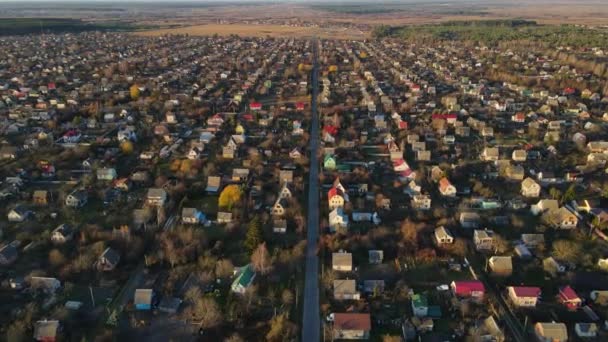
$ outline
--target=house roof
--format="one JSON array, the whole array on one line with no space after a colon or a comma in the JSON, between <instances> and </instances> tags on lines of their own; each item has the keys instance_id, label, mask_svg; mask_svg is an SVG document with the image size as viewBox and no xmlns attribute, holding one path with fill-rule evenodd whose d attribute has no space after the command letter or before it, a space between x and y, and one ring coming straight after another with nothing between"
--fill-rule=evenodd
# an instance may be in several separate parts
<instances>
[{"instance_id":1,"label":"house roof","mask_svg":"<svg viewBox=\"0 0 608 342\"><path fill-rule=\"evenodd\" d=\"M34 330L34 339L39 341L43 341L47 339L56 337L59 326L59 321L55 320L42 320L36 322Z\"/></svg>"},{"instance_id":2,"label":"house roof","mask_svg":"<svg viewBox=\"0 0 608 342\"><path fill-rule=\"evenodd\" d=\"M344 279L340 280L334 280L333 283L334 294L351 294L356 292L356 281L353 279Z\"/></svg>"},{"instance_id":3,"label":"house roof","mask_svg":"<svg viewBox=\"0 0 608 342\"><path fill-rule=\"evenodd\" d=\"M254 278L256 274L253 268L250 264L248 264L240 269L239 274L235 280L235 284L236 283L244 287L246 287L250 285Z\"/></svg>"},{"instance_id":4,"label":"house roof","mask_svg":"<svg viewBox=\"0 0 608 342\"><path fill-rule=\"evenodd\" d=\"M535 182L532 178L528 177L524 179L521 184L523 188L529 188L535 186L539 186L537 182Z\"/></svg>"},{"instance_id":5,"label":"house roof","mask_svg":"<svg viewBox=\"0 0 608 342\"><path fill-rule=\"evenodd\" d=\"M452 185L450 181L445 177L443 177L439 182L439 187L441 191L445 191L448 187Z\"/></svg>"},{"instance_id":6,"label":"house roof","mask_svg":"<svg viewBox=\"0 0 608 342\"><path fill-rule=\"evenodd\" d=\"M101 257L105 258L108 262L114 265L118 264L120 260L120 254L112 248L108 247L104 251L101 255Z\"/></svg>"},{"instance_id":7,"label":"house roof","mask_svg":"<svg viewBox=\"0 0 608 342\"><path fill-rule=\"evenodd\" d=\"M370 314L352 313L336 313L334 317L334 329L339 330L362 330L367 331L371 330L371 319Z\"/></svg>"},{"instance_id":8,"label":"house roof","mask_svg":"<svg viewBox=\"0 0 608 342\"><path fill-rule=\"evenodd\" d=\"M151 304L153 295L153 290L151 289L136 289L135 292L134 299L134 303L135 305L142 304Z\"/></svg>"},{"instance_id":9,"label":"house roof","mask_svg":"<svg viewBox=\"0 0 608 342\"><path fill-rule=\"evenodd\" d=\"M166 196L166 192L164 189L160 188L150 188L149 190L148 188L147 197L150 198L163 198Z\"/></svg>"},{"instance_id":10,"label":"house roof","mask_svg":"<svg viewBox=\"0 0 608 342\"><path fill-rule=\"evenodd\" d=\"M472 292L485 292L485 287L481 281L475 280L471 280L467 281L455 281L451 284L457 294L468 294Z\"/></svg>"},{"instance_id":11,"label":"house roof","mask_svg":"<svg viewBox=\"0 0 608 342\"><path fill-rule=\"evenodd\" d=\"M332 256L332 265L337 266L352 266L352 254L350 253L333 253Z\"/></svg>"},{"instance_id":12,"label":"house roof","mask_svg":"<svg viewBox=\"0 0 608 342\"><path fill-rule=\"evenodd\" d=\"M510 288L516 297L531 297L535 298L539 297L542 291L539 287L519 286L511 286Z\"/></svg>"},{"instance_id":13,"label":"house roof","mask_svg":"<svg viewBox=\"0 0 608 342\"><path fill-rule=\"evenodd\" d=\"M494 271L501 270L512 270L513 265L512 264L512 260L511 256L494 256L490 258L490 264L492 268Z\"/></svg>"},{"instance_id":14,"label":"house roof","mask_svg":"<svg viewBox=\"0 0 608 342\"><path fill-rule=\"evenodd\" d=\"M436 237L441 238L453 237L451 233L448 229L443 226L439 226L441 227L436 228L434 232Z\"/></svg>"},{"instance_id":15,"label":"house roof","mask_svg":"<svg viewBox=\"0 0 608 342\"><path fill-rule=\"evenodd\" d=\"M0 254L4 256L5 259L10 260L14 259L18 256L18 252L16 247L11 244L8 244L1 248L0 249Z\"/></svg>"},{"instance_id":16,"label":"house roof","mask_svg":"<svg viewBox=\"0 0 608 342\"><path fill-rule=\"evenodd\" d=\"M556 341L566 341L568 338L568 331L566 325L563 323L546 323L538 322L535 327L536 331L542 336L549 340Z\"/></svg>"},{"instance_id":17,"label":"house roof","mask_svg":"<svg viewBox=\"0 0 608 342\"><path fill-rule=\"evenodd\" d=\"M568 285L567 286L561 287L559 291L559 294L562 299L565 300L569 301L573 300L577 300L581 299L579 297L573 289Z\"/></svg>"}]
</instances>

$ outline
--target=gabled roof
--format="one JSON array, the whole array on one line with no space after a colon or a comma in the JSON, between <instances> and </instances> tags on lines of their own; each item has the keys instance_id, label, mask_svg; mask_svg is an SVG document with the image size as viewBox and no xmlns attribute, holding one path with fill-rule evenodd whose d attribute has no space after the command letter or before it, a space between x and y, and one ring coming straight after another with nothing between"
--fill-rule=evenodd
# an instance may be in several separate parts
<instances>
[{"instance_id":1,"label":"gabled roof","mask_svg":"<svg viewBox=\"0 0 608 342\"><path fill-rule=\"evenodd\" d=\"M336 313L334 317L334 330L360 330L367 331L371 330L371 319L370 314L352 313Z\"/></svg>"},{"instance_id":2,"label":"gabled roof","mask_svg":"<svg viewBox=\"0 0 608 342\"><path fill-rule=\"evenodd\" d=\"M518 297L524 297L537 298L540 296L542 291L539 287L519 286L511 286L512 292Z\"/></svg>"},{"instance_id":3,"label":"gabled roof","mask_svg":"<svg viewBox=\"0 0 608 342\"><path fill-rule=\"evenodd\" d=\"M118 264L120 260L120 254L116 251L109 247L101 254L101 257L106 259L106 261L114 265Z\"/></svg>"}]
</instances>

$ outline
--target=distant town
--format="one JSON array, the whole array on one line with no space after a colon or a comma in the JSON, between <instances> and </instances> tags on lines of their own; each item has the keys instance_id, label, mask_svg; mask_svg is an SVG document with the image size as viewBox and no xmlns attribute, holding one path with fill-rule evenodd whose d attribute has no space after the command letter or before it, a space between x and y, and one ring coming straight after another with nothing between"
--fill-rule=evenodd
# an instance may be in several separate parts
<instances>
[{"instance_id":1,"label":"distant town","mask_svg":"<svg viewBox=\"0 0 608 342\"><path fill-rule=\"evenodd\" d=\"M95 30L0 36L0 199L4 206L0 221L0 341L336 341L340 340L399 341L606 341L608 337L608 74L604 31L578 28L550 28L516 20L478 24L448 23L443 26L377 26L369 37L350 38L167 34L145 35ZM519 36L534 31L538 40L523 41ZM575 43L559 37L588 37Z\"/></svg>"}]
</instances>

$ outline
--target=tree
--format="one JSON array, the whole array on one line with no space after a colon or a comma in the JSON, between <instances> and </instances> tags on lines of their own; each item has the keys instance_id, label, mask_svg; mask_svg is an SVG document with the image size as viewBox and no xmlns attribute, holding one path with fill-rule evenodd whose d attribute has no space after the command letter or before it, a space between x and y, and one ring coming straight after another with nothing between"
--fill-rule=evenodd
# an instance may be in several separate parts
<instances>
[{"instance_id":1,"label":"tree","mask_svg":"<svg viewBox=\"0 0 608 342\"><path fill-rule=\"evenodd\" d=\"M506 253L509 248L509 242L501 236L497 234L494 237L494 245L495 253L500 254Z\"/></svg>"},{"instance_id":2,"label":"tree","mask_svg":"<svg viewBox=\"0 0 608 342\"><path fill-rule=\"evenodd\" d=\"M286 289L282 291L281 300L283 304L283 305L288 306L292 305L294 301L294 296L291 290L287 289Z\"/></svg>"},{"instance_id":3,"label":"tree","mask_svg":"<svg viewBox=\"0 0 608 342\"><path fill-rule=\"evenodd\" d=\"M133 84L130 88L130 96L132 100L136 100L138 99L140 95L140 91L138 86L136 85L138 84Z\"/></svg>"},{"instance_id":4,"label":"tree","mask_svg":"<svg viewBox=\"0 0 608 342\"><path fill-rule=\"evenodd\" d=\"M568 203L572 201L576 198L575 184L571 184L573 185L570 185L564 194L562 200L563 203Z\"/></svg>"},{"instance_id":5,"label":"tree","mask_svg":"<svg viewBox=\"0 0 608 342\"><path fill-rule=\"evenodd\" d=\"M261 223L259 217L255 216L248 226L248 230L246 236L244 244L247 249L252 252L263 242L261 228Z\"/></svg>"},{"instance_id":6,"label":"tree","mask_svg":"<svg viewBox=\"0 0 608 342\"><path fill-rule=\"evenodd\" d=\"M384 335L382 337L382 342L401 342L402 340L400 336Z\"/></svg>"},{"instance_id":7,"label":"tree","mask_svg":"<svg viewBox=\"0 0 608 342\"><path fill-rule=\"evenodd\" d=\"M295 328L294 324L290 322L285 314L280 314L272 318L270 322L270 330L266 336L266 340L270 342L275 342L289 340L295 333Z\"/></svg>"},{"instance_id":8,"label":"tree","mask_svg":"<svg viewBox=\"0 0 608 342\"><path fill-rule=\"evenodd\" d=\"M65 262L66 260L63 254L57 249L54 249L49 252L49 262L53 267L57 267L62 266Z\"/></svg>"},{"instance_id":9,"label":"tree","mask_svg":"<svg viewBox=\"0 0 608 342\"><path fill-rule=\"evenodd\" d=\"M224 342L245 342L245 340L237 333L233 333L232 335L225 339L224 338Z\"/></svg>"},{"instance_id":10,"label":"tree","mask_svg":"<svg viewBox=\"0 0 608 342\"><path fill-rule=\"evenodd\" d=\"M133 151L134 150L133 143L127 140L124 140L120 145L121 152L127 155L131 154Z\"/></svg>"},{"instance_id":11,"label":"tree","mask_svg":"<svg viewBox=\"0 0 608 342\"><path fill-rule=\"evenodd\" d=\"M217 262L217 263L215 267L215 273L216 277L223 279L226 279L233 275L234 267L232 263L229 259L222 259Z\"/></svg>"},{"instance_id":12,"label":"tree","mask_svg":"<svg viewBox=\"0 0 608 342\"><path fill-rule=\"evenodd\" d=\"M224 188L220 195L219 200L219 206L223 208L228 208L230 211L234 205L240 201L241 197L241 191L238 185L232 184Z\"/></svg>"},{"instance_id":13,"label":"tree","mask_svg":"<svg viewBox=\"0 0 608 342\"><path fill-rule=\"evenodd\" d=\"M251 259L252 265L255 270L263 275L267 274L271 269L272 266L268 251L265 243L261 243L255 250L252 254Z\"/></svg>"},{"instance_id":14,"label":"tree","mask_svg":"<svg viewBox=\"0 0 608 342\"><path fill-rule=\"evenodd\" d=\"M558 240L553 243L553 248L552 253L555 258L559 260L566 260L573 261L577 259L581 256L581 251L580 246L576 243L572 241L566 240Z\"/></svg>"},{"instance_id":15,"label":"tree","mask_svg":"<svg viewBox=\"0 0 608 342\"><path fill-rule=\"evenodd\" d=\"M223 320L223 316L219 306L215 300L215 299L207 297L201 297L193 304L187 312L190 313L191 317L196 320L200 320L200 326L205 329L212 328L217 326L221 324Z\"/></svg>"},{"instance_id":16,"label":"tree","mask_svg":"<svg viewBox=\"0 0 608 342\"><path fill-rule=\"evenodd\" d=\"M552 187L549 191L549 193L552 199L557 200L559 201L562 196L562 194L560 190L556 188Z\"/></svg>"}]
</instances>

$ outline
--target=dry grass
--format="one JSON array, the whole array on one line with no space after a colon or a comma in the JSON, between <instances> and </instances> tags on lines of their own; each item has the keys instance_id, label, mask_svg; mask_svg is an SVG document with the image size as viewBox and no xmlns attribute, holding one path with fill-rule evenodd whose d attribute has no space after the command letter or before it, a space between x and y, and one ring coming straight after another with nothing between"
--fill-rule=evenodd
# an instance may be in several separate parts
<instances>
[{"instance_id":1,"label":"dry grass","mask_svg":"<svg viewBox=\"0 0 608 342\"><path fill-rule=\"evenodd\" d=\"M186 34L204 36L218 34L262 37L266 36L279 37L308 37L315 36L323 38L346 39L364 39L370 36L369 28L381 24L396 25L409 25L435 23L451 20L478 20L519 18L538 21L543 24L573 24L604 25L608 24L608 0L503 0L493 1L479 0L479 8L485 14L459 15L439 14L432 6L412 7L402 11L361 15L345 13L327 12L310 8L303 4L284 3L250 6L225 6L197 9L174 16L169 12L162 20L155 19L141 20L141 23L166 27L170 25L179 25L183 27L160 29L135 33L146 36L155 36L165 34ZM302 26L303 22L317 26Z\"/></svg>"}]
</instances>

